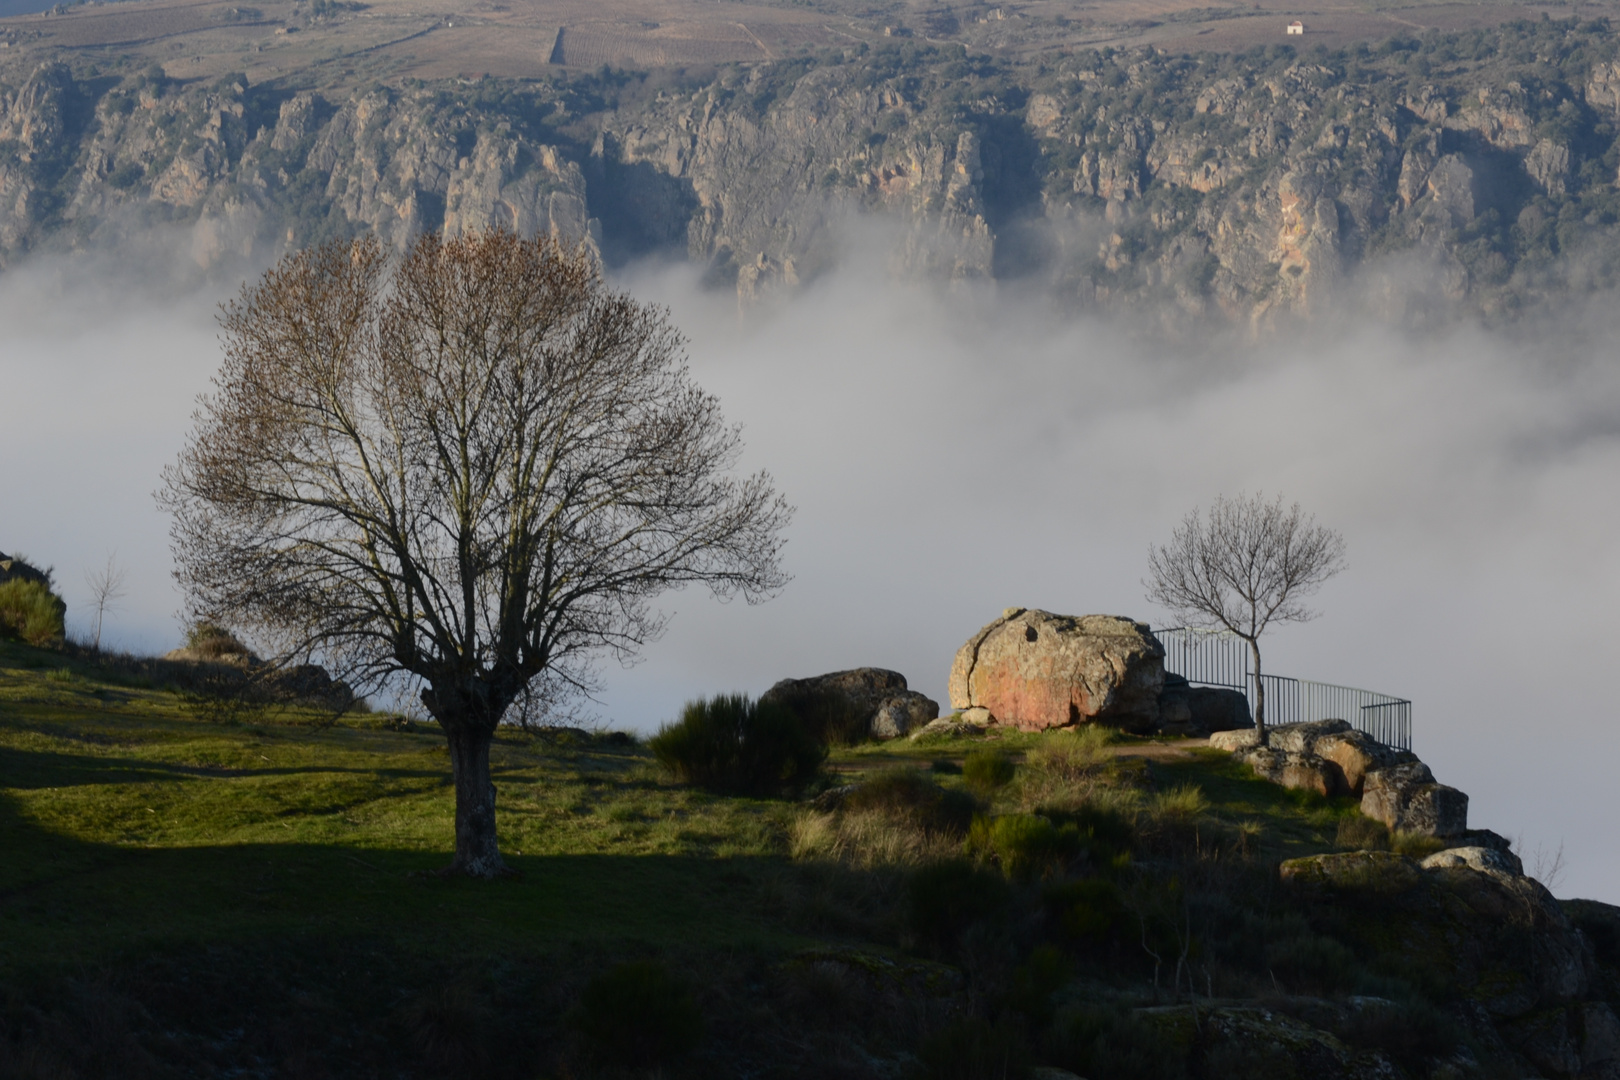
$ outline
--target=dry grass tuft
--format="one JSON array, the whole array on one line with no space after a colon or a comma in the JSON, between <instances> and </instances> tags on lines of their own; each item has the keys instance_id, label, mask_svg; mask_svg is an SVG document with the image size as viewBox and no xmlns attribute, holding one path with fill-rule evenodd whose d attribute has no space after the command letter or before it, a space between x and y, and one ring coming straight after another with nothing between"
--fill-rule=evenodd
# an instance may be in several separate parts
<instances>
[{"instance_id":1,"label":"dry grass tuft","mask_svg":"<svg viewBox=\"0 0 1620 1080\"><path fill-rule=\"evenodd\" d=\"M1046 734L1039 745L1030 750L1018 775L1015 798L1020 810L1030 812L1039 808L1074 809L1091 802L1104 790L1115 790L1111 783L1117 771L1115 760L1108 749L1111 733L1097 726L1089 726L1073 731L1057 731Z\"/></svg>"},{"instance_id":2,"label":"dry grass tuft","mask_svg":"<svg viewBox=\"0 0 1620 1080\"><path fill-rule=\"evenodd\" d=\"M823 859L862 869L884 866L914 867L960 855L962 842L959 836L922 827L916 822L878 811L860 811L825 814L807 810L789 825L789 849L794 860Z\"/></svg>"}]
</instances>

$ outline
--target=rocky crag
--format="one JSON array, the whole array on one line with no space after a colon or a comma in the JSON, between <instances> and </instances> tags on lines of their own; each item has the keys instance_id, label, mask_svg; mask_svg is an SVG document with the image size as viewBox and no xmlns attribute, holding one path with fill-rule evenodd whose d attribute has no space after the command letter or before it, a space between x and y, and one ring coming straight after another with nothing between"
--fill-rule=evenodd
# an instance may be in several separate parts
<instances>
[{"instance_id":1,"label":"rocky crag","mask_svg":"<svg viewBox=\"0 0 1620 1080\"><path fill-rule=\"evenodd\" d=\"M1470 312L1504 320L1563 296L1611 287L1620 240L1620 62L1608 24L1547 20L1484 31L1393 40L1374 50L1296 52L1282 45L1234 56L1082 51L1023 66L914 42L698 73L602 74L541 81L379 85L334 95L230 77L207 85L169 81L159 69L108 72L49 58L12 85L0 85L0 263L13 264L33 250L112 243L155 224L177 225L204 266L369 229L400 243L419 230L500 225L594 243L612 263L651 253L680 254L745 299L812 280L842 259L851 216L878 215L892 224L886 250L897 272L945 279L1038 282L1069 307L1150 311L1172 326L1214 317L1260 327L1350 301L1409 319Z\"/></svg>"}]
</instances>

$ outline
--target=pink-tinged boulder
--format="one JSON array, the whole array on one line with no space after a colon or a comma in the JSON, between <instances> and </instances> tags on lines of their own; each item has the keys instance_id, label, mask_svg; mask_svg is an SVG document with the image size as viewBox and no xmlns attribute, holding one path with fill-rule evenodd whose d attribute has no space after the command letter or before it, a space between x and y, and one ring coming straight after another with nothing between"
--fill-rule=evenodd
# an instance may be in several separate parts
<instances>
[{"instance_id":1,"label":"pink-tinged boulder","mask_svg":"<svg viewBox=\"0 0 1620 1080\"><path fill-rule=\"evenodd\" d=\"M997 723L1034 731L1095 721L1136 731L1149 731L1159 722L1159 697L1164 685L1163 649L1146 624L1109 615L1065 616L1035 609L1009 608L1002 617L983 628L959 650L952 667L949 686L952 707L959 710L985 708Z\"/></svg>"}]
</instances>

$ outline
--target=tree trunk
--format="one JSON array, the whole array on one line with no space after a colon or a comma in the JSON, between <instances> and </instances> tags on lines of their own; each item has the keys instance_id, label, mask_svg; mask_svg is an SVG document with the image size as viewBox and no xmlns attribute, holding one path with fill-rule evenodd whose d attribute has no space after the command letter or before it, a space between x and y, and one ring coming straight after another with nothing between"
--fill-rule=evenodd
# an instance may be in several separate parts
<instances>
[{"instance_id":1,"label":"tree trunk","mask_svg":"<svg viewBox=\"0 0 1620 1080\"><path fill-rule=\"evenodd\" d=\"M1254 718L1258 743L1262 746L1269 746L1269 737L1265 715L1265 691L1261 673L1261 658L1257 640L1251 637L1250 643L1256 697Z\"/></svg>"},{"instance_id":2,"label":"tree trunk","mask_svg":"<svg viewBox=\"0 0 1620 1080\"><path fill-rule=\"evenodd\" d=\"M456 798L455 819L455 854L449 872L482 878L503 876L511 872L502 859L498 846L495 813L495 789L491 779L489 756L493 732L479 725L459 723L446 726Z\"/></svg>"}]
</instances>

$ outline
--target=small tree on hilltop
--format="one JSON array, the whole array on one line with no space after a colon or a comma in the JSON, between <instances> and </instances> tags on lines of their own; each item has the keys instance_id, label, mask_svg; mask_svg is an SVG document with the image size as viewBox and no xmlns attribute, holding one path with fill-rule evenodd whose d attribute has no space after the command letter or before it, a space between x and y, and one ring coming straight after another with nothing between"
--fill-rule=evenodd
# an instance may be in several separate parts
<instances>
[{"instance_id":1,"label":"small tree on hilltop","mask_svg":"<svg viewBox=\"0 0 1620 1080\"><path fill-rule=\"evenodd\" d=\"M339 242L288 256L223 310L225 361L178 462L167 470L159 501L172 511L176 570L193 616L247 629L282 657L318 652L356 685L372 685L402 673L422 682L421 700L447 736L456 797L455 871L485 878L506 872L497 841L489 743L509 707L533 683L574 693L588 689L592 663L605 653L627 659L665 625L649 601L664 589L697 581L718 594L761 600L783 586L779 536L791 513L766 476L732 477L741 437L722 420L717 401L692 383L667 313L607 289L588 253L500 231L448 240L425 234L396 263L376 239Z\"/></svg>"},{"instance_id":2,"label":"small tree on hilltop","mask_svg":"<svg viewBox=\"0 0 1620 1080\"><path fill-rule=\"evenodd\" d=\"M99 656L104 617L109 611L116 611L116 602L124 597L127 571L118 565L115 554L109 554L105 567L98 571L87 571L85 575L86 584L91 594L91 605L94 609L92 636L92 651Z\"/></svg>"},{"instance_id":3,"label":"small tree on hilltop","mask_svg":"<svg viewBox=\"0 0 1620 1080\"><path fill-rule=\"evenodd\" d=\"M1268 743L1259 638L1271 623L1308 621L1316 615L1300 601L1344 568L1344 542L1339 532L1320 526L1295 503L1285 509L1280 496L1268 502L1261 496L1217 497L1206 519L1196 507L1174 531L1169 544L1149 547L1148 597L1191 627L1227 630L1249 643L1255 679L1255 723L1260 743Z\"/></svg>"}]
</instances>

